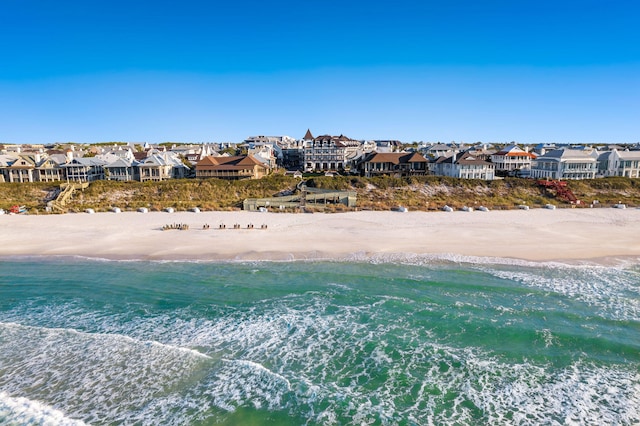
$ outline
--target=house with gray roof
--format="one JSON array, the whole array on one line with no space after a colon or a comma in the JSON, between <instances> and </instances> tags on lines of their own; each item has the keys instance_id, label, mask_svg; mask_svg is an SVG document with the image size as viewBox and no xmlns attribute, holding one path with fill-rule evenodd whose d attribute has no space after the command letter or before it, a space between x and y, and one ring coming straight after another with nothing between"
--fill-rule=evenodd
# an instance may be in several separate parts
<instances>
[{"instance_id":1,"label":"house with gray roof","mask_svg":"<svg viewBox=\"0 0 640 426\"><path fill-rule=\"evenodd\" d=\"M6 179L7 182L37 182L37 177L35 171L36 166L42 159L36 154L18 154L13 162L9 163L5 169Z\"/></svg>"},{"instance_id":2,"label":"house with gray roof","mask_svg":"<svg viewBox=\"0 0 640 426\"><path fill-rule=\"evenodd\" d=\"M126 181L139 181L140 179L138 164L139 164L135 159L125 158L119 158L114 161L104 166L105 179L109 180Z\"/></svg>"},{"instance_id":3,"label":"house with gray roof","mask_svg":"<svg viewBox=\"0 0 640 426\"><path fill-rule=\"evenodd\" d=\"M161 181L169 179L177 179L186 177L187 173L189 169L178 156L172 153L163 152L149 155L137 164L139 171L140 181Z\"/></svg>"},{"instance_id":4,"label":"house with gray roof","mask_svg":"<svg viewBox=\"0 0 640 426\"><path fill-rule=\"evenodd\" d=\"M584 179L592 179L596 177L597 170L598 154L596 150L589 150L565 148L561 148L547 152L533 161L531 169L531 177L538 179L571 179L575 180Z\"/></svg>"},{"instance_id":5,"label":"house with gray roof","mask_svg":"<svg viewBox=\"0 0 640 426\"><path fill-rule=\"evenodd\" d=\"M599 157L599 171L605 176L619 176L633 178L640 178L640 151L634 151L614 149Z\"/></svg>"},{"instance_id":6,"label":"house with gray roof","mask_svg":"<svg viewBox=\"0 0 640 426\"><path fill-rule=\"evenodd\" d=\"M495 165L488 161L476 157L472 154L468 152L454 154L446 157L440 157L433 162L431 170L436 175L470 179L495 180Z\"/></svg>"},{"instance_id":7,"label":"house with gray roof","mask_svg":"<svg viewBox=\"0 0 640 426\"><path fill-rule=\"evenodd\" d=\"M66 179L65 169L61 166L66 163L67 159L64 154L54 154L47 157L38 163L35 169L35 173L37 181L42 182L55 182L62 181Z\"/></svg>"},{"instance_id":8,"label":"house with gray roof","mask_svg":"<svg viewBox=\"0 0 640 426\"><path fill-rule=\"evenodd\" d=\"M106 163L105 161L94 157L82 157L78 158L74 158L70 161L60 166L65 169L65 176L68 181L79 182L91 182L104 179L104 167Z\"/></svg>"}]
</instances>

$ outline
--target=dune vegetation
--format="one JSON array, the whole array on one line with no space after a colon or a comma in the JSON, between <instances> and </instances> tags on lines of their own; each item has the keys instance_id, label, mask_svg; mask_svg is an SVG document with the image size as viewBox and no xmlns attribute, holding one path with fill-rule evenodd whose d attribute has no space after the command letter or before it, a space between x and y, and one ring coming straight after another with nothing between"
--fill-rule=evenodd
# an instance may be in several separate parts
<instances>
[{"instance_id":1,"label":"dune vegetation","mask_svg":"<svg viewBox=\"0 0 640 426\"><path fill-rule=\"evenodd\" d=\"M388 177L365 178L355 176L307 177L306 184L314 188L356 191L357 195L357 209L386 210L401 205L411 210L437 210L446 205L454 208L486 206L491 209L511 209L523 204L533 207L539 207L550 203L564 208L571 205L555 197L554 191L541 188L535 180L512 178L490 181L460 179L436 176L402 178ZM96 211L106 211L115 207L125 210L133 210L143 207L153 211L171 207L177 210L185 210L196 207L205 210L226 210L241 209L243 200L247 198L263 198L294 193L299 180L282 174L274 174L263 179L255 180L229 181L214 179L187 179L158 182L134 182L96 181L83 191L77 191L66 207L70 211L83 211L90 208ZM605 178L591 180L569 181L568 186L581 202L578 206L588 206L597 200L597 206L609 206L620 202L632 206L640 206L640 180L625 178ZM14 205L24 206L32 213L44 213L47 203L55 198L59 190L59 185L52 183L0 183L0 208L7 210ZM328 206L327 211L344 211L349 209L343 206Z\"/></svg>"}]
</instances>

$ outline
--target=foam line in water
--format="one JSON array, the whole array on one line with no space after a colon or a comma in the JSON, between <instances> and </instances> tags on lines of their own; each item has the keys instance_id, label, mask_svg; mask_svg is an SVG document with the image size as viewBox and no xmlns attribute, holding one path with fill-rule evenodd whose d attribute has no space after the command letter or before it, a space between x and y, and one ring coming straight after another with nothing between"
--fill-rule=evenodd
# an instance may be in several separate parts
<instances>
[{"instance_id":1,"label":"foam line in water","mask_svg":"<svg viewBox=\"0 0 640 426\"><path fill-rule=\"evenodd\" d=\"M514 258L482 256L461 255L453 253L423 254L413 253L387 253L381 254L355 256L344 260L348 262L355 262L379 264L393 263L397 263L420 266L437 265L441 263L448 264L487 265L505 265L531 267L568 267L572 268L595 267L612 267L624 269L636 266L640 263L640 257L636 258L631 257L588 260L576 260L568 261L554 260L536 261Z\"/></svg>"},{"instance_id":2,"label":"foam line in water","mask_svg":"<svg viewBox=\"0 0 640 426\"><path fill-rule=\"evenodd\" d=\"M66 417L63 412L40 402L31 400L23 397L12 397L4 392L0 392L0 423L9 426L53 425L64 426L85 426L84 422Z\"/></svg>"},{"instance_id":3,"label":"foam line in water","mask_svg":"<svg viewBox=\"0 0 640 426\"><path fill-rule=\"evenodd\" d=\"M98 339L118 339L137 345L151 346L172 351L181 352L205 359L213 359L208 355L204 354L196 350L189 348L176 346L149 340L138 340L126 335L99 333L89 333L69 328L49 328L25 325L11 322L0 322L0 327L23 329L31 329L35 331L47 331L51 333L72 333L89 338Z\"/></svg>"},{"instance_id":4,"label":"foam line in water","mask_svg":"<svg viewBox=\"0 0 640 426\"><path fill-rule=\"evenodd\" d=\"M632 270L628 270L611 267L594 266L586 267L570 267L554 265L534 268L512 268L486 265L474 268L499 278L519 283L525 286L545 291L554 292L599 308L601 315L617 320L640 320L640 274Z\"/></svg>"},{"instance_id":5,"label":"foam line in water","mask_svg":"<svg viewBox=\"0 0 640 426\"><path fill-rule=\"evenodd\" d=\"M131 418L135 418L150 400L162 400L191 386L203 376L211 364L211 358L196 351L115 335L85 333L67 329L52 329L3 323L0 327L0 352L4 360L0 366L0 388L14 396L21 396L44 402L64 411L67 415L89 423L98 422L126 423Z\"/></svg>"},{"instance_id":6,"label":"foam line in water","mask_svg":"<svg viewBox=\"0 0 640 426\"><path fill-rule=\"evenodd\" d=\"M268 369L261 364L248 360L231 360L222 358L222 361L230 363L234 363L254 369L261 373L267 374L272 376L282 381L286 384L287 390L291 390L291 385L288 379L283 376Z\"/></svg>"}]
</instances>

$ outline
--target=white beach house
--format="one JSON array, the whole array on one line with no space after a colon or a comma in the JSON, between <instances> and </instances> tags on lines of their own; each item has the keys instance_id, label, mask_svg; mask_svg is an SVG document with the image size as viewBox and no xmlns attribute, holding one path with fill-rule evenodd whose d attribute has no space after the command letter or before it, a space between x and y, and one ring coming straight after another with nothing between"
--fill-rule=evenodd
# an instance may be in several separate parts
<instances>
[{"instance_id":1,"label":"white beach house","mask_svg":"<svg viewBox=\"0 0 640 426\"><path fill-rule=\"evenodd\" d=\"M531 177L541 179L571 179L575 180L584 179L591 179L595 178L597 171L597 163L598 153L594 150L586 150L578 149L563 148L550 151L533 161L531 169Z\"/></svg>"}]
</instances>

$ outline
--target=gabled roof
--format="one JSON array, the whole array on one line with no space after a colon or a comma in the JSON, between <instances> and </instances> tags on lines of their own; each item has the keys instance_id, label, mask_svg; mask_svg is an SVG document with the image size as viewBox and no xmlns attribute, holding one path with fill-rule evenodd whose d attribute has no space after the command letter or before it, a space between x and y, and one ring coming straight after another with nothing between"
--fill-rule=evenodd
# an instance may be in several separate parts
<instances>
[{"instance_id":1,"label":"gabled roof","mask_svg":"<svg viewBox=\"0 0 640 426\"><path fill-rule=\"evenodd\" d=\"M67 162L68 160L67 156L64 154L53 154L48 157L47 157L46 161L50 162L48 161L54 162L58 165L61 165Z\"/></svg>"},{"instance_id":2,"label":"gabled roof","mask_svg":"<svg viewBox=\"0 0 640 426\"><path fill-rule=\"evenodd\" d=\"M66 164L62 164L61 167L78 166L78 165L85 166L102 166L106 164L104 161L94 157L78 157L80 158L75 158L70 162Z\"/></svg>"},{"instance_id":3,"label":"gabled roof","mask_svg":"<svg viewBox=\"0 0 640 426\"><path fill-rule=\"evenodd\" d=\"M141 167L152 167L165 166L182 167L189 168L182 163L179 159L171 155L164 153L160 153L151 155L143 159L138 166Z\"/></svg>"},{"instance_id":4,"label":"gabled roof","mask_svg":"<svg viewBox=\"0 0 640 426\"><path fill-rule=\"evenodd\" d=\"M128 160L121 158L119 158L114 161L104 166L108 168L121 167L130 167L133 165L133 161Z\"/></svg>"},{"instance_id":5,"label":"gabled roof","mask_svg":"<svg viewBox=\"0 0 640 426\"><path fill-rule=\"evenodd\" d=\"M57 154L46 158L40 162L37 166L38 169L46 169L57 168L66 161L66 157L62 154Z\"/></svg>"},{"instance_id":6,"label":"gabled roof","mask_svg":"<svg viewBox=\"0 0 640 426\"><path fill-rule=\"evenodd\" d=\"M486 165L491 163L485 160L480 159L467 152L466 152L459 155L455 155L454 158L458 158L455 161L456 164L467 165Z\"/></svg>"},{"instance_id":7,"label":"gabled roof","mask_svg":"<svg viewBox=\"0 0 640 426\"><path fill-rule=\"evenodd\" d=\"M166 163L162 157L157 155L151 155L146 158L142 161L140 165L143 166L162 166L166 165Z\"/></svg>"},{"instance_id":8,"label":"gabled roof","mask_svg":"<svg viewBox=\"0 0 640 426\"><path fill-rule=\"evenodd\" d=\"M36 165L36 161L35 156L31 155L22 154L18 156L18 158L14 162L9 165L10 168L34 168Z\"/></svg>"},{"instance_id":9,"label":"gabled roof","mask_svg":"<svg viewBox=\"0 0 640 426\"><path fill-rule=\"evenodd\" d=\"M531 158L536 158L535 154L528 152L525 151L520 148L516 145L512 144L504 148L495 154L495 155L511 157L512 156L528 156Z\"/></svg>"},{"instance_id":10,"label":"gabled roof","mask_svg":"<svg viewBox=\"0 0 640 426\"><path fill-rule=\"evenodd\" d=\"M594 160L594 151L590 151L580 150L565 148L557 149L548 152L544 155L537 158L540 159L568 160Z\"/></svg>"},{"instance_id":11,"label":"gabled roof","mask_svg":"<svg viewBox=\"0 0 640 426\"><path fill-rule=\"evenodd\" d=\"M450 152L455 150L455 148L445 144L440 143L424 148L425 151L431 153L441 151Z\"/></svg>"},{"instance_id":12,"label":"gabled roof","mask_svg":"<svg viewBox=\"0 0 640 426\"><path fill-rule=\"evenodd\" d=\"M413 153L409 153L409 158L405 161L409 163L420 162L428 162L428 160L421 154L417 152L411 152Z\"/></svg>"},{"instance_id":13,"label":"gabled roof","mask_svg":"<svg viewBox=\"0 0 640 426\"><path fill-rule=\"evenodd\" d=\"M434 162L437 164L446 163L454 163L456 156L455 154L450 154L452 155L444 155L437 158L436 158Z\"/></svg>"},{"instance_id":14,"label":"gabled roof","mask_svg":"<svg viewBox=\"0 0 640 426\"><path fill-rule=\"evenodd\" d=\"M196 163L196 167L207 166L214 166L219 164L217 160L214 160L219 157L207 156L200 160ZM225 157L228 158L230 157Z\"/></svg>"},{"instance_id":15,"label":"gabled roof","mask_svg":"<svg viewBox=\"0 0 640 426\"><path fill-rule=\"evenodd\" d=\"M640 160L640 151L624 151L616 150L617 154L621 160Z\"/></svg>"}]
</instances>

